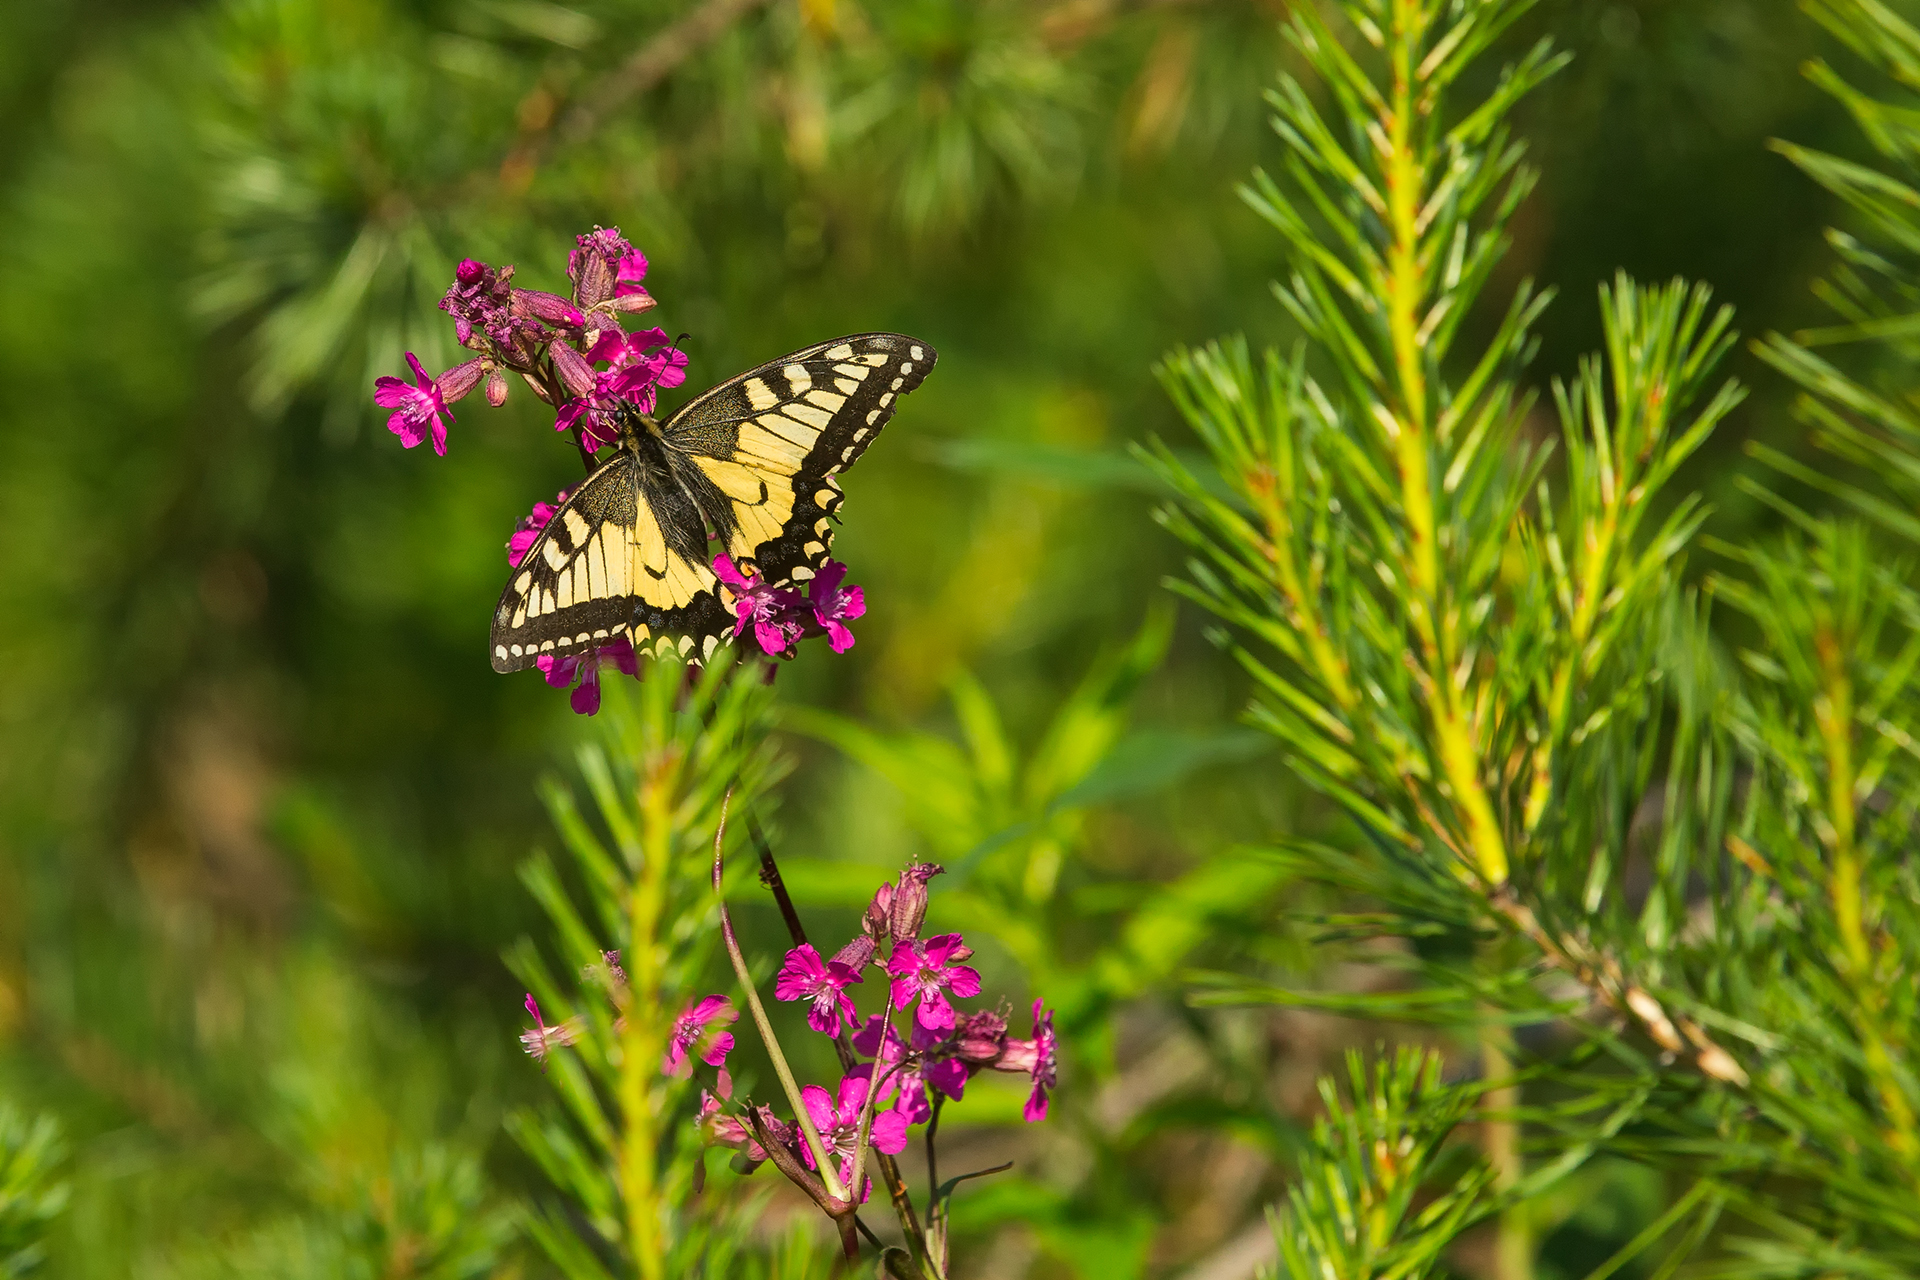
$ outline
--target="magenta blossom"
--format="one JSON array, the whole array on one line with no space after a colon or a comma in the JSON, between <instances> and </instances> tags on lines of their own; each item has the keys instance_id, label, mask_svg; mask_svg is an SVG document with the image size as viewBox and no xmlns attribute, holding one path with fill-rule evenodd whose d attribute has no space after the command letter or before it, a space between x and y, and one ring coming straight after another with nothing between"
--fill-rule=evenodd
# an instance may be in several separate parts
<instances>
[{"instance_id":1,"label":"magenta blossom","mask_svg":"<svg viewBox=\"0 0 1920 1280\"><path fill-rule=\"evenodd\" d=\"M917 998L916 1020L930 1031L949 1031L955 1024L955 1013L945 993L950 989L957 997L977 996L982 985L978 971L959 963L973 955L958 933L941 935L922 943L911 940L897 941L886 970L893 979L891 991L894 1007L904 1009Z\"/></svg>"},{"instance_id":2,"label":"magenta blossom","mask_svg":"<svg viewBox=\"0 0 1920 1280\"><path fill-rule=\"evenodd\" d=\"M578 1018L570 1018L555 1026L545 1024L539 1006L530 992L525 995L524 1006L535 1019L537 1026L522 1033L520 1039L526 1052L544 1065L545 1059L554 1048L567 1046L577 1042L582 1032L582 1024Z\"/></svg>"},{"instance_id":3,"label":"magenta blossom","mask_svg":"<svg viewBox=\"0 0 1920 1280\"><path fill-rule=\"evenodd\" d=\"M849 568L843 563L829 561L818 570L808 588L808 598L815 620L828 634L833 652L840 653L852 647L856 640L845 623L862 616L865 610L863 589L857 586L840 589Z\"/></svg>"},{"instance_id":4,"label":"magenta blossom","mask_svg":"<svg viewBox=\"0 0 1920 1280\"><path fill-rule=\"evenodd\" d=\"M784 1001L807 999L812 1003L806 1020L814 1030L832 1037L839 1036L843 1017L849 1026L857 1021L857 1010L843 990L848 984L862 982L860 975L839 961L823 961L812 944L804 944L789 951L776 980L775 997Z\"/></svg>"},{"instance_id":5,"label":"magenta blossom","mask_svg":"<svg viewBox=\"0 0 1920 1280\"><path fill-rule=\"evenodd\" d=\"M415 447L431 436L436 455L445 456L447 433L445 419L452 419L443 391L425 372L416 356L410 351L405 357L415 377L415 384L411 386L399 378L384 375L376 379L375 401L377 405L396 410L388 419L388 429L401 438L405 448Z\"/></svg>"},{"instance_id":6,"label":"magenta blossom","mask_svg":"<svg viewBox=\"0 0 1920 1280\"><path fill-rule=\"evenodd\" d=\"M617 417L622 405L630 405L644 413L652 413L657 406L657 390L681 385L685 381L686 354L666 347L667 336L658 328L628 335L616 329L602 331L584 356L558 341L551 348L568 388L576 393L560 407L554 427L563 432L579 427L596 448L616 442L618 435ZM606 370L593 371L589 361L611 361Z\"/></svg>"},{"instance_id":7,"label":"magenta blossom","mask_svg":"<svg viewBox=\"0 0 1920 1280\"><path fill-rule=\"evenodd\" d=\"M840 1174L842 1182L851 1182L860 1121L869 1090L868 1080L848 1075L840 1082L837 1101L819 1086L809 1085L802 1089L801 1097L827 1151L840 1157ZM887 1154L898 1154L906 1148L908 1123L897 1110L874 1114L869 1136L870 1145ZM863 1178L863 1185L858 1191L857 1199L864 1203L870 1191L870 1180ZM809 1167L814 1167L814 1158L809 1146L802 1144L802 1154Z\"/></svg>"},{"instance_id":8,"label":"magenta blossom","mask_svg":"<svg viewBox=\"0 0 1920 1280\"><path fill-rule=\"evenodd\" d=\"M655 388L671 389L684 383L688 358L686 353L673 346L664 329L655 327L638 331L603 330L588 349L585 357L591 361L608 361L609 372L622 375L609 384L612 393L633 401L645 412L652 412L656 404Z\"/></svg>"},{"instance_id":9,"label":"magenta blossom","mask_svg":"<svg viewBox=\"0 0 1920 1280\"><path fill-rule=\"evenodd\" d=\"M696 1056L710 1066L723 1067L726 1056L736 1043L732 1032L714 1029L732 1024L739 1016L726 996L710 995L683 1011L675 1021L667 1051L662 1063L662 1074L683 1078L691 1072L690 1058Z\"/></svg>"},{"instance_id":10,"label":"magenta blossom","mask_svg":"<svg viewBox=\"0 0 1920 1280\"><path fill-rule=\"evenodd\" d=\"M735 636L741 635L751 622L761 648L768 656L779 656L791 650L804 631L802 597L796 592L768 584L756 574L750 576L742 574L728 555L718 555L713 562L713 571L732 596L737 618Z\"/></svg>"},{"instance_id":11,"label":"magenta blossom","mask_svg":"<svg viewBox=\"0 0 1920 1280\"><path fill-rule=\"evenodd\" d=\"M928 1092L929 1086L957 1102L962 1096L968 1073L965 1064L938 1054L945 1047L941 1035L912 1022L910 1043L904 1043L884 1014L875 1014L853 1038L853 1047L877 1061L856 1067L853 1074L866 1079L877 1066L882 1074L881 1103L896 1097L892 1109L903 1116L909 1125L923 1123L932 1116Z\"/></svg>"},{"instance_id":12,"label":"magenta blossom","mask_svg":"<svg viewBox=\"0 0 1920 1280\"><path fill-rule=\"evenodd\" d=\"M465 259L458 266L455 279L438 306L455 320L457 341L470 348L489 349L516 369L531 369L537 346L549 336L547 330L523 308L513 306L512 265L496 270L476 260Z\"/></svg>"},{"instance_id":13,"label":"magenta blossom","mask_svg":"<svg viewBox=\"0 0 1920 1280\"><path fill-rule=\"evenodd\" d=\"M643 254L629 245L627 251L619 260L616 267L614 298L625 298L637 296L646 297L648 292L641 286L648 268L648 262Z\"/></svg>"},{"instance_id":14,"label":"magenta blossom","mask_svg":"<svg viewBox=\"0 0 1920 1280\"><path fill-rule=\"evenodd\" d=\"M1048 1110L1048 1093L1056 1084L1057 1038L1053 1026L1053 1015L1050 1011L1042 1018L1042 1001L1037 999L1033 1003L1034 1032L1032 1040L1008 1039L1001 1056L992 1064L995 1070L1029 1073L1033 1082L1033 1088L1022 1115L1030 1123L1045 1120Z\"/></svg>"},{"instance_id":15,"label":"magenta blossom","mask_svg":"<svg viewBox=\"0 0 1920 1280\"><path fill-rule=\"evenodd\" d=\"M552 503L536 502L529 515L517 525L507 544L510 567L518 568L524 558L546 525L564 504L571 493L572 489L561 489Z\"/></svg>"},{"instance_id":16,"label":"magenta blossom","mask_svg":"<svg viewBox=\"0 0 1920 1280\"><path fill-rule=\"evenodd\" d=\"M627 675L637 675L637 659L629 640L623 638L580 654L559 656L542 653L535 662L551 687L562 688L573 686L570 702L576 714L591 715L596 714L601 702L599 670L604 663L611 662Z\"/></svg>"}]
</instances>

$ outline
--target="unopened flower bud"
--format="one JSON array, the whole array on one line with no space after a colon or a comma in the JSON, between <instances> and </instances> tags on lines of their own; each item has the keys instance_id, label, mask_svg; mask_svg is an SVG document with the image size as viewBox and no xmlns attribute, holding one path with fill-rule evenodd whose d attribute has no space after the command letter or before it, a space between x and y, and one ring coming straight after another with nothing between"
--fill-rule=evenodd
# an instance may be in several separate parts
<instances>
[{"instance_id":1,"label":"unopened flower bud","mask_svg":"<svg viewBox=\"0 0 1920 1280\"><path fill-rule=\"evenodd\" d=\"M622 312L638 312L653 308L657 303L655 299L643 289L636 288L633 292L621 294L605 301L602 305L613 311Z\"/></svg>"},{"instance_id":2,"label":"unopened flower bud","mask_svg":"<svg viewBox=\"0 0 1920 1280\"><path fill-rule=\"evenodd\" d=\"M844 964L855 973L861 972L873 961L876 950L875 940L863 933L842 947L831 959Z\"/></svg>"},{"instance_id":3,"label":"unopened flower bud","mask_svg":"<svg viewBox=\"0 0 1920 1280\"><path fill-rule=\"evenodd\" d=\"M449 403L460 400L473 389L488 370L488 362L483 358L474 358L448 369L436 380L444 400Z\"/></svg>"},{"instance_id":4,"label":"unopened flower bud","mask_svg":"<svg viewBox=\"0 0 1920 1280\"><path fill-rule=\"evenodd\" d=\"M1006 1044L1007 1023L1003 1017L989 1010L963 1015L957 1020L952 1039L953 1052L960 1058L972 1064L988 1064L1001 1057Z\"/></svg>"},{"instance_id":5,"label":"unopened flower bud","mask_svg":"<svg viewBox=\"0 0 1920 1280\"><path fill-rule=\"evenodd\" d=\"M485 396L490 406L496 408L500 407L507 401L509 386L499 368L489 370L486 379Z\"/></svg>"},{"instance_id":6,"label":"unopened flower bud","mask_svg":"<svg viewBox=\"0 0 1920 1280\"><path fill-rule=\"evenodd\" d=\"M939 864L913 864L903 871L893 895L890 924L891 937L896 941L909 941L917 939L926 912L929 894L926 883L944 870Z\"/></svg>"},{"instance_id":7,"label":"unopened flower bud","mask_svg":"<svg viewBox=\"0 0 1920 1280\"><path fill-rule=\"evenodd\" d=\"M579 352L565 342L556 341L550 345L549 354L562 383L571 394L578 396L591 395L595 386L595 374L591 366Z\"/></svg>"},{"instance_id":8,"label":"unopened flower bud","mask_svg":"<svg viewBox=\"0 0 1920 1280\"><path fill-rule=\"evenodd\" d=\"M558 327L577 330L585 326L585 317L570 301L559 295L537 290L515 290L512 295L514 311L518 314L530 315Z\"/></svg>"},{"instance_id":9,"label":"unopened flower bud","mask_svg":"<svg viewBox=\"0 0 1920 1280\"><path fill-rule=\"evenodd\" d=\"M862 929L866 936L877 942L891 937L891 917L894 888L889 881L880 886L866 911L862 921Z\"/></svg>"}]
</instances>

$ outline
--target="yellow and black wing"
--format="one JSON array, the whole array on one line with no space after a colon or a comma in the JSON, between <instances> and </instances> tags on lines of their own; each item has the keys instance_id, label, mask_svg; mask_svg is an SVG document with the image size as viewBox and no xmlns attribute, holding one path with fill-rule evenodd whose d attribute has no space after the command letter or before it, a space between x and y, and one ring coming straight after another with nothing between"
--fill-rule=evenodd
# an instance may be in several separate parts
<instances>
[{"instance_id":1,"label":"yellow and black wing","mask_svg":"<svg viewBox=\"0 0 1920 1280\"><path fill-rule=\"evenodd\" d=\"M893 414L901 397L918 386L937 357L931 345L905 335L877 333L835 339L789 354L733 378L688 403L655 433L650 422L631 421L616 456L593 472L545 526L502 593L494 619L490 650L495 671L507 672L533 665L542 654L566 657L627 637L641 653L665 646L698 662L731 637L737 620L711 568L715 555L725 552L745 571L782 586L809 579L827 558L841 493L834 476L858 458Z\"/></svg>"},{"instance_id":2,"label":"yellow and black wing","mask_svg":"<svg viewBox=\"0 0 1920 1280\"><path fill-rule=\"evenodd\" d=\"M828 557L841 492L834 477L862 454L896 410L900 398L918 387L938 357L933 347L918 339L896 333L870 333L833 339L779 358L723 383L682 407L661 430L662 444L694 465L676 467L683 485L706 514L717 544L748 572L757 572L768 582L785 585L811 578Z\"/></svg>"},{"instance_id":3,"label":"yellow and black wing","mask_svg":"<svg viewBox=\"0 0 1920 1280\"><path fill-rule=\"evenodd\" d=\"M581 653L626 638L641 650L666 641L681 655L702 659L732 634L735 618L716 596L703 520L682 487L646 473L639 455L624 449L593 472L555 513L522 560L500 598L492 627L491 652L493 669L503 673L532 666L542 654L561 656Z\"/></svg>"}]
</instances>

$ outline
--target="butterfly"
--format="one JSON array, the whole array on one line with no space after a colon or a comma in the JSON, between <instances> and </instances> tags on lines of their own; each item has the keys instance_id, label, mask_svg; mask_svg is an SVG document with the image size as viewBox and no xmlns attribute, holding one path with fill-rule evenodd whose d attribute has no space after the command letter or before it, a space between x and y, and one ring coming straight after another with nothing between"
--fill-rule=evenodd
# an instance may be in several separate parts
<instances>
[{"instance_id":1,"label":"butterfly","mask_svg":"<svg viewBox=\"0 0 1920 1280\"><path fill-rule=\"evenodd\" d=\"M543 655L567 656L628 639L638 653L672 652L697 662L731 639L737 619L712 569L715 556L726 553L741 571L782 587L810 579L827 559L842 493L834 476L858 459L893 414L901 397L918 387L938 357L930 344L898 333L870 333L834 339L770 361L706 391L661 423L633 406L622 406L615 455L595 469L551 517L503 590L492 624L491 663L498 673L524 669Z\"/></svg>"}]
</instances>

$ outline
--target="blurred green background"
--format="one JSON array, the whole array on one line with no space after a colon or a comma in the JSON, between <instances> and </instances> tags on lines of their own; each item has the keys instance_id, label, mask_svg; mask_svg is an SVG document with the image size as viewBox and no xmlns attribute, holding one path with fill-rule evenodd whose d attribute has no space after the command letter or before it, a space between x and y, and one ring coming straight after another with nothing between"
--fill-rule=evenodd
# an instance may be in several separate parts
<instances>
[{"instance_id":1,"label":"blurred green background","mask_svg":"<svg viewBox=\"0 0 1920 1280\"><path fill-rule=\"evenodd\" d=\"M414 349L434 371L454 361L451 328L432 307L462 255L519 264L518 284L559 288L574 233L616 223L652 258L653 321L688 336L690 390L824 336L889 327L937 344L941 366L853 475L839 550L869 594L857 648L841 659L816 646L779 676L797 771L784 788L782 848L826 935L850 928L859 887L938 847L894 783L823 740L821 713L961 739L948 691L970 672L1027 751L1091 667L1139 631L1177 554L1148 518L1157 495L1126 444L1178 429L1151 371L1167 349L1233 331L1291 340L1266 284L1286 266L1233 187L1275 150L1259 96L1285 61L1278 1L789 0L713 5L630 0L240 0L152 3L7 0L0 29L0 697L0 1096L62 1122L73 1198L50 1243L49 1275L427 1274L413 1239L436 1241L448 1275L545 1272L515 1236L511 1206L542 1184L499 1126L504 1110L543 1097L501 951L542 924L514 869L552 834L535 787L587 729L536 676L495 677L482 651L513 522L579 472L522 387L502 412L463 403L447 458L402 450L371 405L371 381ZM1501 274L1557 287L1534 370L1542 386L1598 342L1594 288L1615 271L1708 280L1749 336L1809 318L1830 202L1764 145L1777 136L1851 155L1847 125L1797 72L1823 46L1810 22L1766 0L1552 1L1511 34L1513 48L1548 32L1576 58L1519 117L1542 173ZM1199 1019L1158 979L1140 983L1085 1053L1084 1140L1006 1131L1033 1173L1025 1203L983 1192L964 1222L985 1274L1136 1274L1249 1275L1315 1071L1376 1030L1293 1012ZM1328 821L1233 725L1244 684L1184 612L1160 664L1128 698L1129 736L1072 834L1062 881L1063 947L1238 841ZM1757 389L1694 467L1725 538L1749 536L1764 519L1729 483L1745 437L1792 444L1782 383L1742 351L1732 370ZM1545 1262L1580 1274L1659 1210L1658 1183L1604 1165L1564 1207ZM718 33L584 130L572 107L678 17L725 9ZM1280 887L1177 955L1231 964L1251 946L1294 965ZM1014 960L986 945L990 987L1026 991Z\"/></svg>"}]
</instances>

